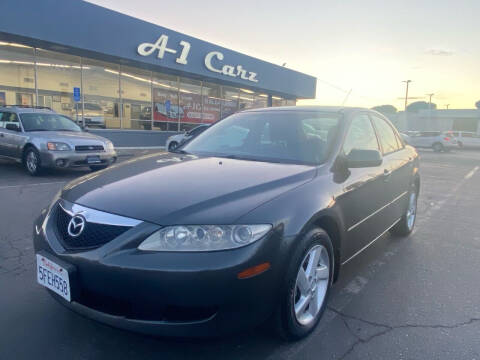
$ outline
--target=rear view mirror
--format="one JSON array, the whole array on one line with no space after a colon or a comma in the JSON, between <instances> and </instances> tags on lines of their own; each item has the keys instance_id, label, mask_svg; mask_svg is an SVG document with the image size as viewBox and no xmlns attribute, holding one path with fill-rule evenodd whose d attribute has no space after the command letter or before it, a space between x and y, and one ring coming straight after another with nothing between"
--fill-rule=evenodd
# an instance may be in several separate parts
<instances>
[{"instance_id":1,"label":"rear view mirror","mask_svg":"<svg viewBox=\"0 0 480 360\"><path fill-rule=\"evenodd\" d=\"M17 124L9 123L7 124L6 125L6 129L9 130L13 131L20 132L20 128Z\"/></svg>"},{"instance_id":2,"label":"rear view mirror","mask_svg":"<svg viewBox=\"0 0 480 360\"><path fill-rule=\"evenodd\" d=\"M366 150L354 149L350 151L347 157L347 168L356 168L373 167L380 166L383 161L381 153L377 150Z\"/></svg>"}]
</instances>

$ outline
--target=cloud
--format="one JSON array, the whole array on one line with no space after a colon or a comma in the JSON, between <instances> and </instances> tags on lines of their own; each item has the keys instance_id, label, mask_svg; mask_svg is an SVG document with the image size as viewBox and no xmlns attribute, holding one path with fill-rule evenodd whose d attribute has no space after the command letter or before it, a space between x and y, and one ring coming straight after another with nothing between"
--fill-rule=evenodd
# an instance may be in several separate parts
<instances>
[{"instance_id":1,"label":"cloud","mask_svg":"<svg viewBox=\"0 0 480 360\"><path fill-rule=\"evenodd\" d=\"M430 48L425 51L426 54L436 56L450 56L454 55L454 51L449 49L441 48Z\"/></svg>"}]
</instances>

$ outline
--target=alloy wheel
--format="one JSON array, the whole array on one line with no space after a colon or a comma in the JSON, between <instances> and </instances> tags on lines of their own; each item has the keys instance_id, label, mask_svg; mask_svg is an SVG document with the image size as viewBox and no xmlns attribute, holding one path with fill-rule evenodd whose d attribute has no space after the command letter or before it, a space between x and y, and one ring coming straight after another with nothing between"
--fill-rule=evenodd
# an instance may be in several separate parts
<instances>
[{"instance_id":1,"label":"alloy wheel","mask_svg":"<svg viewBox=\"0 0 480 360\"><path fill-rule=\"evenodd\" d=\"M28 169L30 173L34 174L37 170L38 164L38 159L36 155L33 151L29 151L27 155L26 160L27 169Z\"/></svg>"},{"instance_id":2,"label":"alloy wheel","mask_svg":"<svg viewBox=\"0 0 480 360\"><path fill-rule=\"evenodd\" d=\"M293 304L295 317L299 324L307 326L315 321L322 307L328 289L330 274L330 261L327 249L321 245L316 245L310 249L304 258L298 270L295 287Z\"/></svg>"},{"instance_id":3,"label":"alloy wheel","mask_svg":"<svg viewBox=\"0 0 480 360\"><path fill-rule=\"evenodd\" d=\"M410 231L412 229L415 221L417 204L416 193L417 192L412 192L410 195L408 207L406 215L407 221L407 225Z\"/></svg>"}]
</instances>

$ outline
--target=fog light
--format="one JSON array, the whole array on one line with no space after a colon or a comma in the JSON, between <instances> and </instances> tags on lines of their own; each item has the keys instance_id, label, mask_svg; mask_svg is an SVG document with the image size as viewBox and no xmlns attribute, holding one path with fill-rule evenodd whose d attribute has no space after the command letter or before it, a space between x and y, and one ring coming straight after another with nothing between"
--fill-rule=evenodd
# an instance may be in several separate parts
<instances>
[{"instance_id":1,"label":"fog light","mask_svg":"<svg viewBox=\"0 0 480 360\"><path fill-rule=\"evenodd\" d=\"M64 167L66 165L66 161L63 159L60 159L56 160L56 166L60 167Z\"/></svg>"}]
</instances>

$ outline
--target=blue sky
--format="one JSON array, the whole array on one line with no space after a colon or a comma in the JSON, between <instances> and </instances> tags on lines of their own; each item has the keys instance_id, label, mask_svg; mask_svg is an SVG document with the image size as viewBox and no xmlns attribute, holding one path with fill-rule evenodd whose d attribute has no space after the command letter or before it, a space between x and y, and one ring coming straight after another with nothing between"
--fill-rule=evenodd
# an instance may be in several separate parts
<instances>
[{"instance_id":1,"label":"blue sky","mask_svg":"<svg viewBox=\"0 0 480 360\"><path fill-rule=\"evenodd\" d=\"M318 77L317 96L315 100L305 102L323 105L338 105L342 103L348 91L353 89L346 105L370 107L381 104L391 104L403 109L404 85L401 80L412 79L410 96L417 98L409 101L424 100L427 93L436 93L432 100L442 109L447 103L452 108L473 108L476 100L480 100L480 0L393 1L389 0L332 0L302 1L244 0L240 2L178 0L174 1L130 0L94 0L90 2L181 32L278 64L287 63L287 67Z\"/></svg>"}]
</instances>

